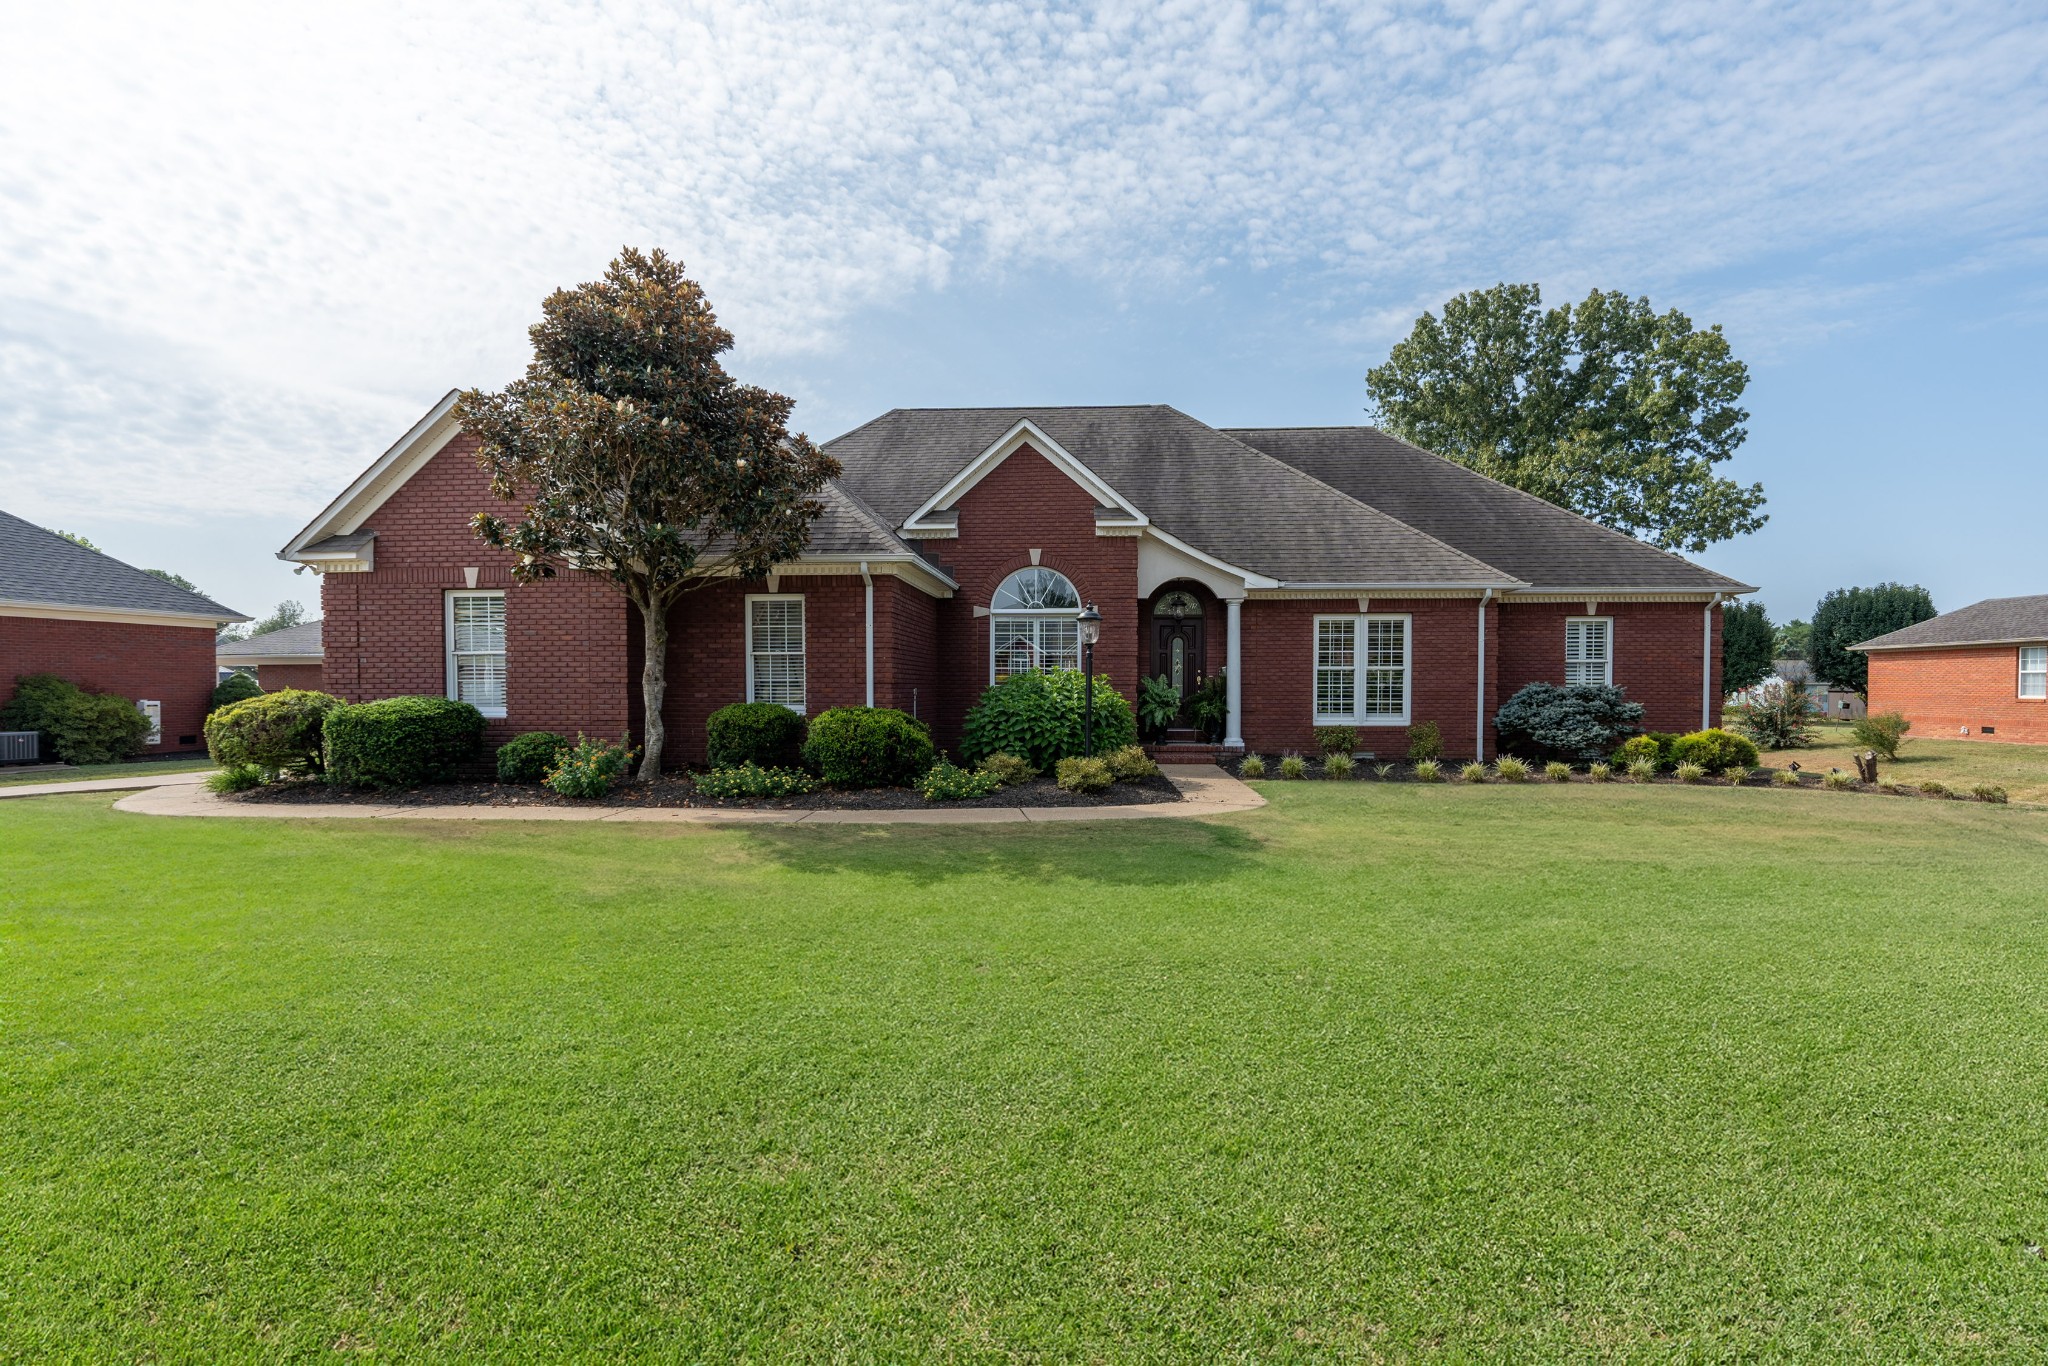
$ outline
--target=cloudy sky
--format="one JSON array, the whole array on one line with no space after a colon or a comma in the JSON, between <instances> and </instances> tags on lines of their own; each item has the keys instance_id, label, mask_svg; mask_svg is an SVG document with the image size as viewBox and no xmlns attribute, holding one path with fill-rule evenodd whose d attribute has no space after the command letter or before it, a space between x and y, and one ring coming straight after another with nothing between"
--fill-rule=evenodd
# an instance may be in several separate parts
<instances>
[{"instance_id":1,"label":"cloudy sky","mask_svg":"<svg viewBox=\"0 0 2048 1366\"><path fill-rule=\"evenodd\" d=\"M1250 5L1194 1L1049 8L1012 4L350 4L16 6L0 49L0 507L184 575L244 612L318 593L271 554L444 391L513 378L543 293L596 275L622 244L662 245L688 262L741 340L734 369L797 397L799 424L821 440L894 405L1166 401L1217 425L1362 422L1363 378L1424 307L1496 280L1537 281L1552 301L1616 287L1724 327L1751 368L1752 435L1731 470L1771 492L1771 525L1699 558L1762 586L1775 616L1805 615L1825 587L1894 578L1927 584L1944 610L1988 595L2048 591L2048 450L2037 419L2048 377L2048 9L2016 3L1586 3Z\"/></svg>"}]
</instances>

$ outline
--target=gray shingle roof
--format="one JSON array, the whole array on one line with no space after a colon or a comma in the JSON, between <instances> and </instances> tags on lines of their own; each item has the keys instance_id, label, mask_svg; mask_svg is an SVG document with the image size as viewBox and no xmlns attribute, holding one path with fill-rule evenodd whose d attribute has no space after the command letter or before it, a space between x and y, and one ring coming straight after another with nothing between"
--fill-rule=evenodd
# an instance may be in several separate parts
<instances>
[{"instance_id":1,"label":"gray shingle roof","mask_svg":"<svg viewBox=\"0 0 2048 1366\"><path fill-rule=\"evenodd\" d=\"M285 656L318 657L323 656L322 622L317 620L240 640L224 641L216 645L216 657L223 658Z\"/></svg>"},{"instance_id":2,"label":"gray shingle roof","mask_svg":"<svg viewBox=\"0 0 2048 1366\"><path fill-rule=\"evenodd\" d=\"M1149 518L1153 526L1242 569L1292 583L1506 585L1515 577L1168 406L898 409L825 444L846 470L841 481L892 528L899 527L944 484L1024 418L1031 421Z\"/></svg>"},{"instance_id":3,"label":"gray shingle roof","mask_svg":"<svg viewBox=\"0 0 2048 1366\"><path fill-rule=\"evenodd\" d=\"M1401 521L1539 588L1627 588L1654 591L1744 592L1753 588L1586 519L1370 427L1231 429L1228 434Z\"/></svg>"},{"instance_id":4,"label":"gray shingle roof","mask_svg":"<svg viewBox=\"0 0 2048 1366\"><path fill-rule=\"evenodd\" d=\"M840 481L827 483L821 494L824 512L812 523L807 553L817 555L855 555L897 558L916 554L915 549L895 534L891 523L887 522Z\"/></svg>"},{"instance_id":5,"label":"gray shingle roof","mask_svg":"<svg viewBox=\"0 0 2048 1366\"><path fill-rule=\"evenodd\" d=\"M1851 647L1860 651L2048 641L2048 594L1986 600L1915 624Z\"/></svg>"},{"instance_id":6,"label":"gray shingle roof","mask_svg":"<svg viewBox=\"0 0 2048 1366\"><path fill-rule=\"evenodd\" d=\"M185 590L98 551L87 549L61 536L5 512L0 512L0 600L131 613L195 616L221 621L241 621L249 618L206 597Z\"/></svg>"}]
</instances>

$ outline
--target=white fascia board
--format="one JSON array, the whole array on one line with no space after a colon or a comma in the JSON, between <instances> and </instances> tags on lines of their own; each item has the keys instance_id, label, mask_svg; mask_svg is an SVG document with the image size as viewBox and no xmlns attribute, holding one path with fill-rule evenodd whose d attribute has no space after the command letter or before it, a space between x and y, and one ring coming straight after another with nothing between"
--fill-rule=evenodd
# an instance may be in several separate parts
<instances>
[{"instance_id":1,"label":"white fascia board","mask_svg":"<svg viewBox=\"0 0 2048 1366\"><path fill-rule=\"evenodd\" d=\"M1269 589L1281 586L1280 580L1241 568L1199 549L1153 524L1147 523L1141 532L1143 536L1155 539L1165 546L1223 575L1239 580L1246 589L1262 588Z\"/></svg>"},{"instance_id":2,"label":"white fascia board","mask_svg":"<svg viewBox=\"0 0 2048 1366\"><path fill-rule=\"evenodd\" d=\"M1743 585L1718 588L1654 588L1621 586L1589 587L1541 585L1522 583L1513 590L1515 596L1527 596L1535 594L1554 595L1561 599L1583 598L1587 597L1617 599L1622 595L1662 595L1677 600L1701 600L1715 596L1730 598L1759 591L1755 586Z\"/></svg>"},{"instance_id":3,"label":"white fascia board","mask_svg":"<svg viewBox=\"0 0 2048 1366\"><path fill-rule=\"evenodd\" d=\"M777 574L795 577L803 575L807 570L829 566L833 571L859 573L864 566L875 574L891 575L911 581L934 596L949 596L960 587L956 580L939 568L917 557L840 554L806 555L786 565L777 566Z\"/></svg>"},{"instance_id":4,"label":"white fascia board","mask_svg":"<svg viewBox=\"0 0 2048 1366\"><path fill-rule=\"evenodd\" d=\"M277 554L277 559L299 559L304 547L326 537L354 532L400 487L460 431L451 413L460 392L452 389Z\"/></svg>"},{"instance_id":5,"label":"white fascia board","mask_svg":"<svg viewBox=\"0 0 2048 1366\"><path fill-rule=\"evenodd\" d=\"M1330 591L1345 594L1368 591L1379 594L1389 594L1401 591L1459 591L1479 595L1489 590L1499 591L1524 586L1518 581L1509 580L1500 582L1362 581L1328 582L1288 581L1276 585L1290 591Z\"/></svg>"},{"instance_id":6,"label":"white fascia board","mask_svg":"<svg viewBox=\"0 0 2048 1366\"><path fill-rule=\"evenodd\" d=\"M1878 645L1869 643L1854 644L1843 648L1868 653L1879 653L1903 651L1999 648L2048 644L2048 638L2037 635L2007 638L1913 644Z\"/></svg>"},{"instance_id":7,"label":"white fascia board","mask_svg":"<svg viewBox=\"0 0 2048 1366\"><path fill-rule=\"evenodd\" d=\"M922 525L924 517L952 508L955 503L1019 448L1027 444L1096 498L1098 504L1125 509L1139 526L1147 522L1144 514L1029 419L1020 419L1012 428L983 451L904 521L905 534L936 533L940 527Z\"/></svg>"}]
</instances>

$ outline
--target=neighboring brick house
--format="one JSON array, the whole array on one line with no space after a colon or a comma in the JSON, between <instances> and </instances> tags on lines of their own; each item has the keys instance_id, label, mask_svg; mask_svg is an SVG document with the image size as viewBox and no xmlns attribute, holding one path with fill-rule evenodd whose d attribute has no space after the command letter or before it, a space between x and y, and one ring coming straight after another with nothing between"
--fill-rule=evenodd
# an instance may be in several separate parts
<instances>
[{"instance_id":1,"label":"neighboring brick house","mask_svg":"<svg viewBox=\"0 0 2048 1366\"><path fill-rule=\"evenodd\" d=\"M9 514L0 511L0 703L10 696L18 676L52 673L87 689L131 698L153 719L147 753L167 753L201 747L201 726L215 681L214 644L219 626L248 618L218 603Z\"/></svg>"},{"instance_id":2,"label":"neighboring brick house","mask_svg":"<svg viewBox=\"0 0 2048 1366\"><path fill-rule=\"evenodd\" d=\"M316 620L250 637L220 641L215 652L219 669L254 673L257 684L267 693L287 688L314 690L323 689L322 623Z\"/></svg>"},{"instance_id":3,"label":"neighboring brick house","mask_svg":"<svg viewBox=\"0 0 2048 1366\"><path fill-rule=\"evenodd\" d=\"M2048 744L2048 594L1987 600L1852 646L1868 655L1868 702L1871 713L1900 712L1912 723L1914 735Z\"/></svg>"},{"instance_id":4,"label":"neighboring brick house","mask_svg":"<svg viewBox=\"0 0 2048 1366\"><path fill-rule=\"evenodd\" d=\"M1093 602L1104 619L1096 666L1129 696L1143 675L1173 677L1185 694L1222 670L1231 708L1224 748L1310 749L1316 725L1357 725L1363 751L1404 755L1411 722L1436 721L1452 755L1491 754L1493 712L1528 681L1611 681L1645 704L1648 728L1681 732L1712 723L1720 699L1720 603L1752 589L1365 427L1221 431L1165 406L895 410L825 445L843 465L804 556L760 581L726 581L688 595L673 612L666 709L669 763L701 761L709 712L745 698L782 701L808 714L839 705L895 706L929 720L941 745L956 743L965 713L992 680L1023 668L1076 663L1075 609ZM473 699L493 718L493 738L537 728L611 735L640 727L640 632L632 611L605 583L571 571L543 585L514 585L508 556L481 545L467 523L481 509L503 513L453 416L451 393L279 553L321 572L325 688L351 699L430 691Z\"/></svg>"}]
</instances>

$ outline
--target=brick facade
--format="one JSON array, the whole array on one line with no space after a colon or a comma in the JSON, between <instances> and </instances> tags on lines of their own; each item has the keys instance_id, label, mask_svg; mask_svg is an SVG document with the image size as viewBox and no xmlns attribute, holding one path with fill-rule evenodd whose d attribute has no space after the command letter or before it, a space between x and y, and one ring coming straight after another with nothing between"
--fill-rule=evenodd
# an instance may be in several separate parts
<instances>
[{"instance_id":1,"label":"brick facade","mask_svg":"<svg viewBox=\"0 0 2048 1366\"><path fill-rule=\"evenodd\" d=\"M284 689L296 689L316 691L325 691L322 666L318 664L263 664L256 666L256 682L266 693Z\"/></svg>"},{"instance_id":2,"label":"brick facade","mask_svg":"<svg viewBox=\"0 0 2048 1366\"><path fill-rule=\"evenodd\" d=\"M1567 603L1506 603L1499 612L1501 659L1491 711L1529 682L1563 682L1566 619L1591 615L1612 618L1613 682L1645 707L1644 730L1684 733L1702 728L1702 603L1597 603L1591 614L1582 601ZM1721 694L1721 612L1714 610L1711 617L1711 713L1717 713Z\"/></svg>"},{"instance_id":3,"label":"brick facade","mask_svg":"<svg viewBox=\"0 0 2048 1366\"><path fill-rule=\"evenodd\" d=\"M111 693L134 700L155 700L161 703L161 742L142 751L157 755L201 748L201 725L216 677L214 629L206 625L134 624L0 615L0 700L12 695L14 679L27 674L52 673L91 691Z\"/></svg>"},{"instance_id":4,"label":"brick facade","mask_svg":"<svg viewBox=\"0 0 2048 1366\"><path fill-rule=\"evenodd\" d=\"M2018 698L2018 645L1995 646L1872 652L1869 657L1869 712L1902 712L1912 724L1914 736L2048 744L2048 700Z\"/></svg>"}]
</instances>

